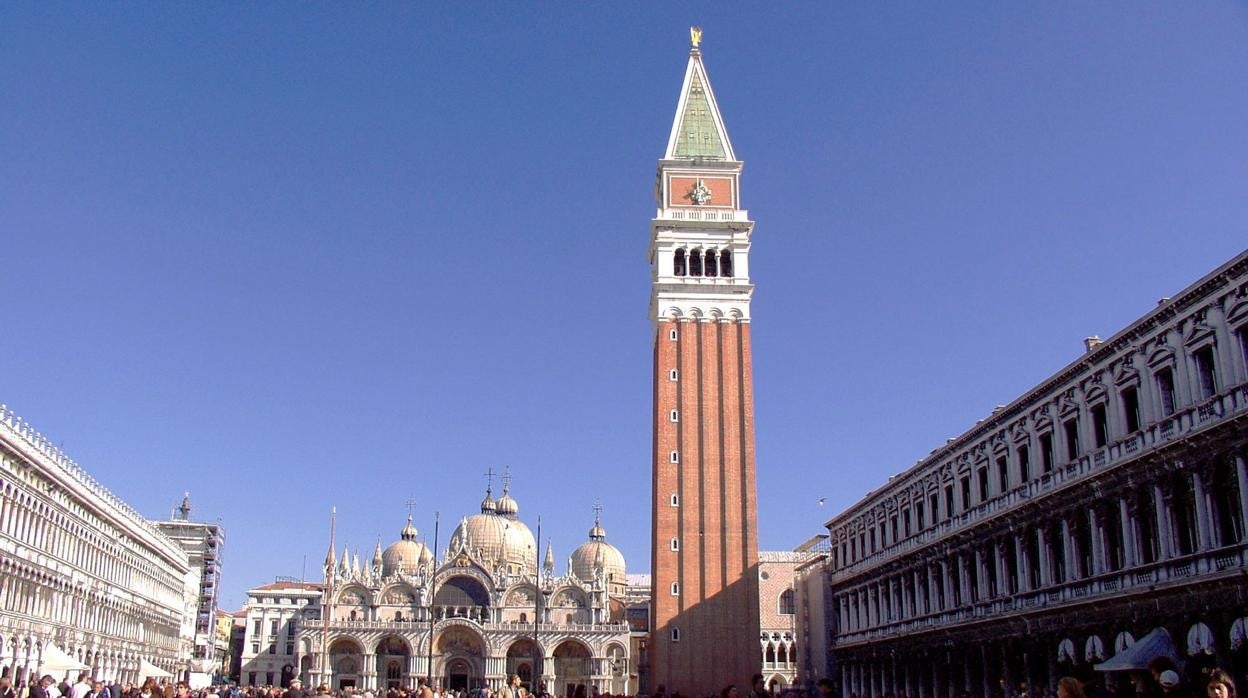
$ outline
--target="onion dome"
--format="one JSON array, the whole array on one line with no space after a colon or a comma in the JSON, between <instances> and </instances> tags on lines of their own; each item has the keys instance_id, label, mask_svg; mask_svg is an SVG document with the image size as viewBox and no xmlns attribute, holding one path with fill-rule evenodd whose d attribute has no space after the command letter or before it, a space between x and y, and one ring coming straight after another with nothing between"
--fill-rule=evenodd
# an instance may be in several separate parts
<instances>
[{"instance_id":1,"label":"onion dome","mask_svg":"<svg viewBox=\"0 0 1248 698\"><path fill-rule=\"evenodd\" d=\"M492 487L487 487L486 495L481 504L480 508L482 513L495 513L497 506L496 500L492 498Z\"/></svg>"},{"instance_id":2,"label":"onion dome","mask_svg":"<svg viewBox=\"0 0 1248 698\"><path fill-rule=\"evenodd\" d=\"M625 561L621 552L605 540L605 530L601 527L598 515L596 513L594 524L589 531L589 540L578 547L573 553L571 559L571 573L582 581L588 583L595 581L597 569L602 569L607 582L613 584L624 584L626 572Z\"/></svg>"},{"instance_id":3,"label":"onion dome","mask_svg":"<svg viewBox=\"0 0 1248 698\"><path fill-rule=\"evenodd\" d=\"M416 573L422 564L426 563L432 559L432 554L425 545L417 541L418 533L409 515L407 522L401 531L400 540L393 543L381 554L381 559L384 575L389 576L395 574L411 575Z\"/></svg>"},{"instance_id":4,"label":"onion dome","mask_svg":"<svg viewBox=\"0 0 1248 698\"><path fill-rule=\"evenodd\" d=\"M496 512L509 518L514 519L518 516L519 507L517 501L509 494L510 483L511 477L509 467L505 467L503 478L504 485L502 496L496 501Z\"/></svg>"},{"instance_id":5,"label":"onion dome","mask_svg":"<svg viewBox=\"0 0 1248 698\"><path fill-rule=\"evenodd\" d=\"M496 512L501 515L511 518L517 517L518 513L518 504L516 500L511 497L506 487L502 496L497 500L496 507Z\"/></svg>"}]
</instances>

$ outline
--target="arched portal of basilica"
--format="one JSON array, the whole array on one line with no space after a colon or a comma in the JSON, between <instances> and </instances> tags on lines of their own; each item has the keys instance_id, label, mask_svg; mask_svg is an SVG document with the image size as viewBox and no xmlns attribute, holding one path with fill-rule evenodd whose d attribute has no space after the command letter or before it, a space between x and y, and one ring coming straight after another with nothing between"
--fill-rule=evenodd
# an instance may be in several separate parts
<instances>
[{"instance_id":1,"label":"arched portal of basilica","mask_svg":"<svg viewBox=\"0 0 1248 698\"><path fill-rule=\"evenodd\" d=\"M542 681L555 696L570 695L578 685L613 693L636 693L636 674L630 671L630 631L624 612L628 587L623 556L608 541L597 515L587 540L570 555L566 574L558 575L549 545L539 566L536 538L518 516L519 506L507 487L496 501L488 489L479 514L462 518L440 560L421 542L410 516L397 541L384 550L378 545L368 566L360 564L360 555L344 549L341 558L332 550L327 558L320 618L310 615L299 625L296 645L300 653L293 662L305 684L376 690L401 686L412 689L428 676L438 687L498 690L512 673L521 677L522 684L535 691ZM320 651L328 645L328 658Z\"/></svg>"}]
</instances>

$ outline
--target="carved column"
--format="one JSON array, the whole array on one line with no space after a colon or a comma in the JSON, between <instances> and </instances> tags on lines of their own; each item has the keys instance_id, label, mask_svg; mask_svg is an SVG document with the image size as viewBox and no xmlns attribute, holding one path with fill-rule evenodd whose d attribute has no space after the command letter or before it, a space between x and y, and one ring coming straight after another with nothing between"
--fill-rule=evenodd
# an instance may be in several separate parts
<instances>
[{"instance_id":1,"label":"carved column","mask_svg":"<svg viewBox=\"0 0 1248 698\"><path fill-rule=\"evenodd\" d=\"M1248 460L1241 452L1235 454L1236 471L1239 499L1241 527L1248 528Z\"/></svg>"},{"instance_id":2,"label":"carved column","mask_svg":"<svg viewBox=\"0 0 1248 698\"><path fill-rule=\"evenodd\" d=\"M1121 529L1124 567L1129 568L1134 567L1138 562L1134 532L1128 503L1125 498L1119 498L1120 531Z\"/></svg>"},{"instance_id":3,"label":"carved column","mask_svg":"<svg viewBox=\"0 0 1248 698\"><path fill-rule=\"evenodd\" d=\"M1042 588L1049 586L1052 582L1052 576L1050 566L1050 554L1048 548L1048 542L1045 534L1046 530L1045 525L1037 525L1035 532L1039 554L1038 556L1039 568L1039 581Z\"/></svg>"},{"instance_id":4,"label":"carved column","mask_svg":"<svg viewBox=\"0 0 1248 698\"><path fill-rule=\"evenodd\" d=\"M1174 543L1172 537L1168 507L1165 501L1165 496L1160 484L1153 484L1153 494L1155 510L1155 516L1157 524L1158 551L1161 561L1173 557Z\"/></svg>"},{"instance_id":5,"label":"carved column","mask_svg":"<svg viewBox=\"0 0 1248 698\"><path fill-rule=\"evenodd\" d=\"M1013 538L1018 571L1017 582L1017 588L1019 592L1031 591L1029 566L1026 552L1026 541L1022 534L1016 534Z\"/></svg>"},{"instance_id":6,"label":"carved column","mask_svg":"<svg viewBox=\"0 0 1248 698\"><path fill-rule=\"evenodd\" d=\"M1204 551L1212 547L1212 523L1203 479L1199 468L1192 470L1191 475L1196 514L1196 547L1198 551Z\"/></svg>"},{"instance_id":7,"label":"carved column","mask_svg":"<svg viewBox=\"0 0 1248 698\"><path fill-rule=\"evenodd\" d=\"M1096 508L1089 508L1087 512L1087 516L1090 533L1091 548L1092 570L1092 575L1099 575L1104 572L1103 549L1103 541L1101 529L1099 525L1099 517Z\"/></svg>"}]
</instances>

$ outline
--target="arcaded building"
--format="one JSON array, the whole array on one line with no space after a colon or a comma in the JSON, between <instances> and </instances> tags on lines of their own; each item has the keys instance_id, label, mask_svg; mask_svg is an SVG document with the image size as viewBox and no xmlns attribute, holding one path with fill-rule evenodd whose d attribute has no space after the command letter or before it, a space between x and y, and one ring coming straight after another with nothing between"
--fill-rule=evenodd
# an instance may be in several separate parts
<instances>
[{"instance_id":1,"label":"arcaded building","mask_svg":"<svg viewBox=\"0 0 1248 698\"><path fill-rule=\"evenodd\" d=\"M950 698L961 693L1001 696L1006 687L1052 687L1059 676L1088 672L1159 627L1191 671L1216 663L1247 671L1248 546L1245 536L1248 500L1248 252L1224 264L1105 341L1090 337L1081 356L1033 389L1006 404L827 523L827 560L804 569L799 588L816 574L824 587L806 596L826 608L821 620L831 653L803 659L814 673L834 676L843 695Z\"/></svg>"},{"instance_id":2,"label":"arcaded building","mask_svg":"<svg viewBox=\"0 0 1248 698\"><path fill-rule=\"evenodd\" d=\"M190 644L180 653L180 630L183 623L184 580L190 566L185 551L54 445L53 441L0 404L0 673L18 680L28 679L40 666L83 666L98 678L133 682L153 673L153 668L179 675L186 671Z\"/></svg>"}]
</instances>

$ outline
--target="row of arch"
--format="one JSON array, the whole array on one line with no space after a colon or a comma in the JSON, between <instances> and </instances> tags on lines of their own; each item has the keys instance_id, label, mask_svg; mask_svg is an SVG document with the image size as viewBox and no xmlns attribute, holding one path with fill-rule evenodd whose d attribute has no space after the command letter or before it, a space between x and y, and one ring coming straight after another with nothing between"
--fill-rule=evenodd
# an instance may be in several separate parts
<instances>
[{"instance_id":1,"label":"row of arch","mask_svg":"<svg viewBox=\"0 0 1248 698\"><path fill-rule=\"evenodd\" d=\"M731 251L726 249L722 250L694 248L690 250L679 248L674 251L673 264L673 272L675 276L713 277L717 276L727 278L733 277L733 259Z\"/></svg>"},{"instance_id":2,"label":"row of arch","mask_svg":"<svg viewBox=\"0 0 1248 698\"><path fill-rule=\"evenodd\" d=\"M142 661L150 661L154 666L171 672L177 669L176 659L172 657L146 657L130 650L102 648L87 644L76 644L70 643L63 652L73 659L89 667L91 675L102 680L135 681L141 679ZM0 675L10 678L14 685L33 680L45 661L45 651L56 646L50 640L31 635L0 637ZM65 677L54 672L50 672L58 679ZM72 672L62 672L66 677Z\"/></svg>"},{"instance_id":3,"label":"row of arch","mask_svg":"<svg viewBox=\"0 0 1248 698\"><path fill-rule=\"evenodd\" d=\"M464 624L455 624L439 630L434 641L435 652L462 652L482 656L516 656L518 649L526 648L531 650L535 641L530 637L510 637L492 643L474 628ZM332 636L329 641L330 655L357 654L406 656L411 655L421 656L428 652L427 631L408 637L400 633L386 634L374 640L356 634L342 633ZM594 656L590 644L580 637L569 634L561 634L535 642L541 656L546 657L579 655L583 651L585 657ZM612 646L627 655L624 645L615 639L603 644L603 651L610 655ZM312 654L312 643L305 638L300 644L301 653ZM792 642L786 642L792 656Z\"/></svg>"}]
</instances>

